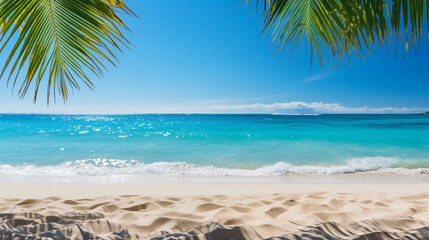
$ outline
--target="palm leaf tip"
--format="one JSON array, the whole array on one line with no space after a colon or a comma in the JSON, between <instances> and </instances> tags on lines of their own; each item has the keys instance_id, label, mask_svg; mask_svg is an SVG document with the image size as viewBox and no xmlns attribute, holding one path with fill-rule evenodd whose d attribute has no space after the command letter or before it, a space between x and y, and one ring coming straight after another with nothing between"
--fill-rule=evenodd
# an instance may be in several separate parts
<instances>
[{"instance_id":1,"label":"palm leaf tip","mask_svg":"<svg viewBox=\"0 0 429 240\"><path fill-rule=\"evenodd\" d=\"M404 51L407 52L408 46L415 47L417 53L420 42L429 25L429 13L428 0L336 0L254 0L257 6L263 8L264 32L269 33L278 52L283 52L287 49L291 52L295 52L305 44L308 48L310 56L310 67L313 60L313 54L317 57L319 64L323 67L325 62L340 60L343 62L347 60L351 62L351 55L355 55L356 59L363 59L366 54L370 55L376 47L384 47L394 43L398 49L400 43L405 42Z\"/></svg>"},{"instance_id":2,"label":"palm leaf tip","mask_svg":"<svg viewBox=\"0 0 429 240\"><path fill-rule=\"evenodd\" d=\"M115 65L118 60L115 52L120 51L122 47L130 44L121 31L128 28L118 16L118 12L129 13L125 4L118 0L4 0L0 0L0 23L1 27L0 46L0 54L6 53L6 59L0 77L7 76L7 81L19 86L19 96L24 97L33 84L35 88L34 101L36 101L40 85L46 81L48 105L52 94L54 100L57 93L66 101L69 95L69 90L78 89L82 83L90 87L93 86L89 76L101 77L107 69L106 63ZM25 75L20 73L26 71Z\"/></svg>"}]
</instances>

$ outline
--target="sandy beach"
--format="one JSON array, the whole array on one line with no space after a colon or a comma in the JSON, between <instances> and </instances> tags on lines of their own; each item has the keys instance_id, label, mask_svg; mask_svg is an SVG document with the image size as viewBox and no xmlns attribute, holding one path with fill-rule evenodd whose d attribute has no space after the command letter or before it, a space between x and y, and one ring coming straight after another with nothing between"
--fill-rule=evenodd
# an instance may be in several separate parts
<instances>
[{"instance_id":1,"label":"sandy beach","mask_svg":"<svg viewBox=\"0 0 429 240\"><path fill-rule=\"evenodd\" d=\"M0 183L2 191L0 202L0 238L5 239L29 239L45 237L56 239L234 239L407 239L429 239L429 183L341 184L74 184L42 183Z\"/></svg>"},{"instance_id":2,"label":"sandy beach","mask_svg":"<svg viewBox=\"0 0 429 240\"><path fill-rule=\"evenodd\" d=\"M429 240L429 75L429 0L328 1L296 0L215 1L109 0L0 0L0 117L0 240L403 240Z\"/></svg>"}]
</instances>

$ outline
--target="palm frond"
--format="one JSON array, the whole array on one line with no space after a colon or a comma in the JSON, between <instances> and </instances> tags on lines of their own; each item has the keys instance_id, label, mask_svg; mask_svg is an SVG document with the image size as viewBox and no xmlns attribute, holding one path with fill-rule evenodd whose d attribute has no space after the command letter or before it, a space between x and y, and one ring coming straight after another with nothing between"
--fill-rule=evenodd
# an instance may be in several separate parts
<instances>
[{"instance_id":1,"label":"palm frond","mask_svg":"<svg viewBox=\"0 0 429 240\"><path fill-rule=\"evenodd\" d=\"M391 0L389 5L386 2L387 8L387 14L392 27L393 36L395 41L397 45L401 43L405 37L405 55L409 47L410 43L412 47L416 47L416 53L418 53L419 48L421 39L426 29L427 34L429 30L429 8L427 0ZM426 17L426 23L423 22ZM428 35L428 42L429 40L429 33Z\"/></svg>"},{"instance_id":2,"label":"palm frond","mask_svg":"<svg viewBox=\"0 0 429 240\"><path fill-rule=\"evenodd\" d=\"M405 38L406 52L409 44L418 46L424 30L429 27L429 9L427 0L256 0L257 5L263 5L263 16L265 24L264 32L271 35L274 45L283 53L287 48L291 52L296 52L304 43L308 44L310 59L310 65L313 61L313 54L317 56L319 63L323 68L325 61L350 59L351 55L355 55L357 59L364 58L365 52L371 54L376 47L384 47L394 43L398 46L402 39ZM426 17L427 23L423 23Z\"/></svg>"},{"instance_id":3,"label":"palm frond","mask_svg":"<svg viewBox=\"0 0 429 240\"><path fill-rule=\"evenodd\" d=\"M122 1L94 0L0 0L0 23L1 27L0 46L0 53L3 54L8 51L6 60L0 76L8 75L8 84L11 80L14 85L20 83L19 96L23 98L33 83L35 87L34 101L36 101L40 85L43 79L47 79L47 99L49 104L51 90L53 90L54 100L57 91L66 101L69 95L69 88L75 88L79 89L80 81L90 87L94 86L88 76L89 72L100 78L107 69L105 64L109 63L115 66L117 59L115 51L121 51L121 46L127 46L129 43L120 30L127 28L118 16L118 12L130 13ZM23 81L18 81L24 68L26 72Z\"/></svg>"},{"instance_id":4,"label":"palm frond","mask_svg":"<svg viewBox=\"0 0 429 240\"><path fill-rule=\"evenodd\" d=\"M115 8L119 8L122 11L129 15L135 16L136 18L136 14L130 9L126 6L123 0L104 0L105 3Z\"/></svg>"}]
</instances>

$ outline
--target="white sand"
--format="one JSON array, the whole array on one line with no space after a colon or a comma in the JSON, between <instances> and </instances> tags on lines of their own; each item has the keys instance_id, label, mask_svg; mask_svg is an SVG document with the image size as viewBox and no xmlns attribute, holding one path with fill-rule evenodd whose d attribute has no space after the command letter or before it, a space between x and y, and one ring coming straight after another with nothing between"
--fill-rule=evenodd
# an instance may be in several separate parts
<instances>
[{"instance_id":1,"label":"white sand","mask_svg":"<svg viewBox=\"0 0 429 240\"><path fill-rule=\"evenodd\" d=\"M385 184L67 184L33 183L0 183L1 194L0 205L0 238L7 239L14 237L21 239L28 237L67 237L73 239L85 239L97 237L115 239L150 239L156 237L164 238L172 233L180 233L189 236L197 236L201 239L262 239L277 236L282 236L288 239L298 239L304 236L325 239L429 239L429 183Z\"/></svg>"}]
</instances>

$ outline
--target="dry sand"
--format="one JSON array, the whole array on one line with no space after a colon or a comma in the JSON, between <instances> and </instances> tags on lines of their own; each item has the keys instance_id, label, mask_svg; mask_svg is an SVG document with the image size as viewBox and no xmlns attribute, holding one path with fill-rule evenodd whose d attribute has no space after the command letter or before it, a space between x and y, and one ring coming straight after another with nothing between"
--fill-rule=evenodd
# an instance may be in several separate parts
<instances>
[{"instance_id":1,"label":"dry sand","mask_svg":"<svg viewBox=\"0 0 429 240\"><path fill-rule=\"evenodd\" d=\"M96 184L2 183L0 199L0 239L39 239L44 237L48 239L231 239L369 239L429 239L429 183L389 184L145 184Z\"/></svg>"}]
</instances>

